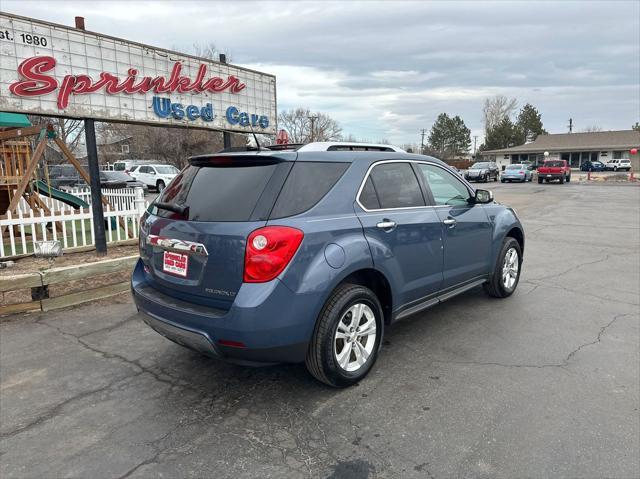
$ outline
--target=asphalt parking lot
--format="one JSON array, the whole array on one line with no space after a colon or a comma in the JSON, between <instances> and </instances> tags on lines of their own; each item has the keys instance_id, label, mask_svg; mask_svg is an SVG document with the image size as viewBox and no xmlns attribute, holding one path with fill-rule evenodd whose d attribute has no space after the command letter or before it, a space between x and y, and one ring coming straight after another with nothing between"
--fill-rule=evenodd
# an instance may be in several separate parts
<instances>
[{"instance_id":1,"label":"asphalt parking lot","mask_svg":"<svg viewBox=\"0 0 640 479\"><path fill-rule=\"evenodd\" d=\"M639 451L640 187L621 185L489 184L497 200L514 206L523 221L527 237L523 275L517 293L507 300L489 299L480 288L388 328L382 353L373 372L355 388L333 391L311 379L302 365L248 369L205 358L165 340L136 319L134 306L126 296L110 304L103 303L50 314L17 317L0 325L0 475L4 478L67 477L90 478L159 477L272 478L537 477L604 477L627 478L640 476Z\"/></svg>"}]
</instances>

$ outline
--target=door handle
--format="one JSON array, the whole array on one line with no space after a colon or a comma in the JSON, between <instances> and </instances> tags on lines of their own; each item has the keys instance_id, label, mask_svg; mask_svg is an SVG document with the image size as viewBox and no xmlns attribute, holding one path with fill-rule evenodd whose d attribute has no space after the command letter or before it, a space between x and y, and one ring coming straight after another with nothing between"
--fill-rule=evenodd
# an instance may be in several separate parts
<instances>
[{"instance_id":1,"label":"door handle","mask_svg":"<svg viewBox=\"0 0 640 479\"><path fill-rule=\"evenodd\" d=\"M396 222L390 220L384 219L383 221L379 222L376 226L381 229L389 231L392 231L397 226Z\"/></svg>"},{"instance_id":2,"label":"door handle","mask_svg":"<svg viewBox=\"0 0 640 479\"><path fill-rule=\"evenodd\" d=\"M448 219L443 220L443 223L449 227L450 228L456 227L455 226L457 222L455 219L451 218L446 218Z\"/></svg>"}]
</instances>

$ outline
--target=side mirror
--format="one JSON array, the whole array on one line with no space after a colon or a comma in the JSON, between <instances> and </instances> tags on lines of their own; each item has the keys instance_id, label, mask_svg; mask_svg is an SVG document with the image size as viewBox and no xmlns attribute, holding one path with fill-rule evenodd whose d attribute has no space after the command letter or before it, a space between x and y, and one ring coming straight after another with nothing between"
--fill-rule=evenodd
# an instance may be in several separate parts
<instances>
[{"instance_id":1,"label":"side mirror","mask_svg":"<svg viewBox=\"0 0 640 479\"><path fill-rule=\"evenodd\" d=\"M478 204L482 204L491 203L494 199L492 191L480 189L477 189L475 192L474 202Z\"/></svg>"}]
</instances>

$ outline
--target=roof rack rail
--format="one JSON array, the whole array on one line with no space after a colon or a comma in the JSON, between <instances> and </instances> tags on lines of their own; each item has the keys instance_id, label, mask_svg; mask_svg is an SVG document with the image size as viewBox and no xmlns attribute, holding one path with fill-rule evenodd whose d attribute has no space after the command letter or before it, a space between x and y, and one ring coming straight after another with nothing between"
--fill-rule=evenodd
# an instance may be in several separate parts
<instances>
[{"instance_id":1,"label":"roof rack rail","mask_svg":"<svg viewBox=\"0 0 640 479\"><path fill-rule=\"evenodd\" d=\"M313 151L372 151L395 152L405 153L405 150L395 146L386 144L363 143L351 142L315 142L304 145L297 150L302 152Z\"/></svg>"}]
</instances>

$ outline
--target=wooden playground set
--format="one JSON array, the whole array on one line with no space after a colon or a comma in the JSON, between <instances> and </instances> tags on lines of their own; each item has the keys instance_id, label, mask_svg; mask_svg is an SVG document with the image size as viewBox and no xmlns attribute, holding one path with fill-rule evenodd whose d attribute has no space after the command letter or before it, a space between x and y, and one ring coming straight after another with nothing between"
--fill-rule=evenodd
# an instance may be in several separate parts
<instances>
[{"instance_id":1,"label":"wooden playground set","mask_svg":"<svg viewBox=\"0 0 640 479\"><path fill-rule=\"evenodd\" d=\"M49 169L44 156L48 142L53 142L68 162L75 167L80 177L90 185L89 175L65 143L59 138L51 124L31 126L24 116L23 127L3 128L0 133L0 220L15 217L18 212L21 216L25 211L17 211L28 206L30 216L51 216L56 213L52 211L53 200L64 203L69 206L70 211L87 212L90 205L84 200L64 191L52 187L49 176ZM117 217L117 223L113 217L113 229L120 227L126 231L126 237L133 238L134 234L122 218ZM103 195L102 200L103 206L110 210L115 209ZM63 226L55 221L48 226L61 232ZM8 227L3 225L0 229L0 234ZM24 236L24 228L20 233Z\"/></svg>"}]
</instances>

